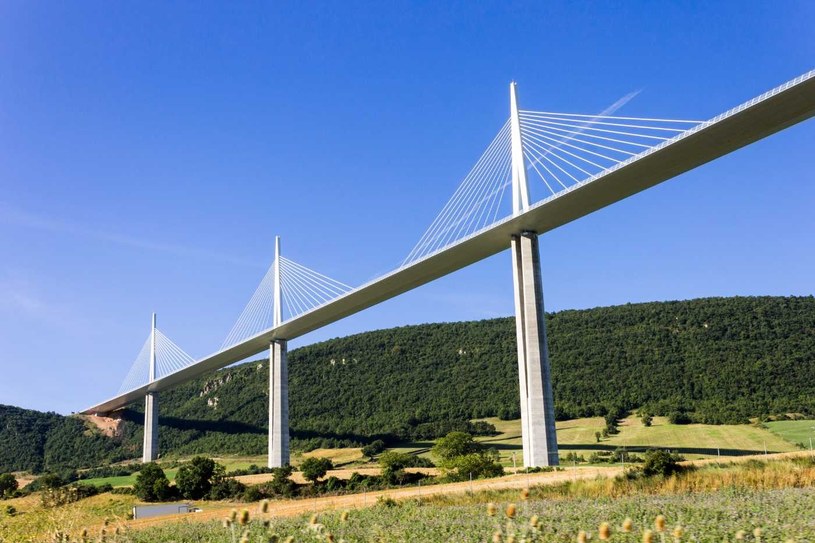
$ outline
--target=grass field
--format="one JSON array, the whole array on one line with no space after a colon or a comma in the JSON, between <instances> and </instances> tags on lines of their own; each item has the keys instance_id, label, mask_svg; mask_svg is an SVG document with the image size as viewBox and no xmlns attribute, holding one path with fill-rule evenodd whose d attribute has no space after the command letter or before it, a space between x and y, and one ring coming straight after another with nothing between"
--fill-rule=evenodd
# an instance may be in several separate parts
<instances>
[{"instance_id":1,"label":"grass field","mask_svg":"<svg viewBox=\"0 0 815 543\"><path fill-rule=\"evenodd\" d=\"M621 447L634 452L653 447L669 448L678 451L688 459L696 459L737 456L800 450L796 445L808 438L815 421L784 421L767 423L768 429L750 425L671 425L664 417L655 417L651 427L644 427L638 417L625 418L619 425L620 433L597 442L595 433L605 427L604 419L597 417L557 422L558 443L561 457L571 452L581 455L587 460L593 452L614 450ZM516 466L523 466L520 420L505 421L495 418L483 419L494 425L499 434L495 436L477 437L478 441L498 450L502 464L507 467L513 467L513 454ZM342 449L319 449L306 453L295 453L291 460L295 466L310 456L328 457L340 470L337 475L343 477L356 468L375 468L375 464L368 463L358 448ZM265 456L236 456L215 458L229 471L247 468L252 465L264 466L266 462ZM401 443L392 450L429 457L434 441ZM84 482L99 485L108 483L114 486L133 486L136 474L130 476L90 479ZM166 469L168 479L174 480L177 468Z\"/></svg>"},{"instance_id":2,"label":"grass field","mask_svg":"<svg viewBox=\"0 0 815 543\"><path fill-rule=\"evenodd\" d=\"M644 427L638 417L628 417L619 424L620 433L597 442L595 433L604 429L605 423L601 417L562 421L557 423L558 444L561 457L572 451L587 458L595 451L612 451L620 447L635 451L654 447L669 448L678 451L689 459L724 457L779 452L790 452L798 449L793 441L778 433L752 425L704 425L700 424L672 425L663 417L655 417L651 427ZM513 466L513 453L518 466L523 466L520 420L504 421L494 418L483 419L494 425L500 435L476 438L479 442L497 449L505 466ZM427 456L434 442L402 443L396 450Z\"/></svg>"},{"instance_id":3,"label":"grass field","mask_svg":"<svg viewBox=\"0 0 815 543\"><path fill-rule=\"evenodd\" d=\"M107 542L114 543L201 543L232 543L247 529L249 541L270 541L271 533L298 542L326 541L393 542L480 542L493 540L495 530L503 531L502 541L509 541L508 534L514 532L517 541L575 542L580 529L589 533L591 542L598 539L598 525L605 520L611 526L610 540L625 543L642 542L645 529L655 530L655 517L660 514L666 517L666 532L655 534L653 541L674 541L673 528L679 524L683 530L681 541L755 542L754 529L761 528L761 542L811 541L815 530L815 459L802 452L795 458L741 461L737 463L700 462L698 469L669 478L632 479L594 478L578 480L569 471L533 475L531 492L526 502L519 494L520 486L467 491L468 482L432 488L433 494L401 494L410 487L386 492L398 501L379 504L366 495L273 501L268 515L261 514L258 504L207 503L204 513L166 519L151 519L151 524L123 520L132 503L132 497L103 495L49 510L38 506L36 497L7 500L21 511L14 517L0 517L0 542L51 541L48 535L57 529L75 534L86 526L95 538L105 520L109 521ZM249 510L250 522L245 526L224 527L221 521L233 508ZM627 517L634 523L630 533L622 533L620 527ZM487 516L487 502L496 503L497 516ZM514 519L508 519L505 512L510 503L516 503ZM503 478L524 485L524 474ZM530 521L534 514L538 519L534 531ZM345 521L339 510L350 509ZM319 516L310 523L311 512L319 512ZM124 531L118 536L112 534L117 527ZM535 483L552 477L550 484ZM477 482L491 485L491 479Z\"/></svg>"},{"instance_id":4,"label":"grass field","mask_svg":"<svg viewBox=\"0 0 815 543\"><path fill-rule=\"evenodd\" d=\"M789 442L796 444L800 444L806 449L811 449L815 444L815 420L796 420L792 421L778 421L765 423L770 431L778 435Z\"/></svg>"}]
</instances>

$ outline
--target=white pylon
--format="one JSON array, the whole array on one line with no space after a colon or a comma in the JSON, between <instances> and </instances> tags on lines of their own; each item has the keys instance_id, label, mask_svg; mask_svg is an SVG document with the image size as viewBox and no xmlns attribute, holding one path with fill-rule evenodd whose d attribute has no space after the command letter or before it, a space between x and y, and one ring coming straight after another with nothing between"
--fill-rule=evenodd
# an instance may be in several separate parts
<instances>
[{"instance_id":1,"label":"white pylon","mask_svg":"<svg viewBox=\"0 0 815 543\"><path fill-rule=\"evenodd\" d=\"M525 158L523 152L516 88L516 83L513 81L510 85L510 106L511 110L510 127L512 170L512 186L513 214L521 213L529 208L529 192L526 171Z\"/></svg>"}]
</instances>

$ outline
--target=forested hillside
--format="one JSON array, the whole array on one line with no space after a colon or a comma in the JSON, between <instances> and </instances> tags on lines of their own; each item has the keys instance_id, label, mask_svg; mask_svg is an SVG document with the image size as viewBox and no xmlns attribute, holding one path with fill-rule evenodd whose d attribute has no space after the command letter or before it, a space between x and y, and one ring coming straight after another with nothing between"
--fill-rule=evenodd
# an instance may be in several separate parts
<instances>
[{"instance_id":1,"label":"forested hillside","mask_svg":"<svg viewBox=\"0 0 815 543\"><path fill-rule=\"evenodd\" d=\"M605 414L608 409L646 409L656 415L683 413L686 419L712 423L746 422L749 417L788 412L815 414L815 298L811 297L743 297L637 304L547 314L557 417L561 419ZM514 318L413 326L365 333L315 344L290 352L290 412L294 447L363 443L378 435L388 439L429 438L466 425L469 419L491 416L518 418L518 389ZM200 452L264 453L266 445L268 362L260 360L214 373L161 394L160 449L164 454ZM140 404L124 412L127 421L121 445L132 451L140 448ZM0 413L0 440L7 425L7 415ZM48 439L37 450L47 459Z\"/></svg>"}]
</instances>

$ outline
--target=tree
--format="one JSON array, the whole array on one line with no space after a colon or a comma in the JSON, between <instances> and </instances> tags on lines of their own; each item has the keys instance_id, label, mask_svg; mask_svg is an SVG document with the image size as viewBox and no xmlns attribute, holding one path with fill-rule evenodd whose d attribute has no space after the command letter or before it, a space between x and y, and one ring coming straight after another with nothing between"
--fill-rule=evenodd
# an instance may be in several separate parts
<instances>
[{"instance_id":1,"label":"tree","mask_svg":"<svg viewBox=\"0 0 815 543\"><path fill-rule=\"evenodd\" d=\"M202 499L210 493L213 485L219 483L224 474L224 467L214 462L212 459L201 456L196 456L187 463L181 466L177 473L175 481L180 494L185 498L190 499Z\"/></svg>"},{"instance_id":2,"label":"tree","mask_svg":"<svg viewBox=\"0 0 815 543\"><path fill-rule=\"evenodd\" d=\"M10 497L18 488L18 483L15 477L10 474L6 473L4 474L0 474L0 498Z\"/></svg>"},{"instance_id":3,"label":"tree","mask_svg":"<svg viewBox=\"0 0 815 543\"><path fill-rule=\"evenodd\" d=\"M475 452L479 449L478 445L470 434L463 432L450 432L444 437L438 440L432 449L432 453L440 459L443 464L451 461L458 457Z\"/></svg>"},{"instance_id":4,"label":"tree","mask_svg":"<svg viewBox=\"0 0 815 543\"><path fill-rule=\"evenodd\" d=\"M333 464L330 459L319 457L309 457L302 462L299 469L302 471L304 478L316 484L321 477L325 476L329 469L333 469Z\"/></svg>"},{"instance_id":5,"label":"tree","mask_svg":"<svg viewBox=\"0 0 815 543\"><path fill-rule=\"evenodd\" d=\"M682 470L682 466L677 463L681 459L678 454L671 453L667 451L651 449L646 451L644 463L642 467L642 473L646 476L652 476L656 475L669 476Z\"/></svg>"},{"instance_id":6,"label":"tree","mask_svg":"<svg viewBox=\"0 0 815 543\"><path fill-rule=\"evenodd\" d=\"M653 416L647 413L644 413L641 418L644 427L650 427L652 424L653 420Z\"/></svg>"},{"instance_id":7,"label":"tree","mask_svg":"<svg viewBox=\"0 0 815 543\"><path fill-rule=\"evenodd\" d=\"M411 466L413 463L411 455L394 451L387 451L380 456L379 463L382 469L381 472L382 478L389 484L400 484L404 482L406 473L405 468Z\"/></svg>"},{"instance_id":8,"label":"tree","mask_svg":"<svg viewBox=\"0 0 815 543\"><path fill-rule=\"evenodd\" d=\"M601 442L602 433L600 431L596 431L595 434L596 442L599 443Z\"/></svg>"},{"instance_id":9,"label":"tree","mask_svg":"<svg viewBox=\"0 0 815 543\"><path fill-rule=\"evenodd\" d=\"M372 461L376 455L382 453L385 449L385 444L383 440L378 439L363 447L361 451L363 455L367 457Z\"/></svg>"},{"instance_id":10,"label":"tree","mask_svg":"<svg viewBox=\"0 0 815 543\"><path fill-rule=\"evenodd\" d=\"M136 478L134 486L134 492L139 499L148 502L159 501L169 499L171 492L169 481L161 467L156 464L151 462L144 465Z\"/></svg>"},{"instance_id":11,"label":"tree","mask_svg":"<svg viewBox=\"0 0 815 543\"><path fill-rule=\"evenodd\" d=\"M482 478L496 477L504 474L503 466L497 463L498 457L497 451L480 451L478 452L465 454L456 458L452 461L452 466L455 470L455 476L448 475L449 478L456 480L466 480L470 477L475 479Z\"/></svg>"}]
</instances>

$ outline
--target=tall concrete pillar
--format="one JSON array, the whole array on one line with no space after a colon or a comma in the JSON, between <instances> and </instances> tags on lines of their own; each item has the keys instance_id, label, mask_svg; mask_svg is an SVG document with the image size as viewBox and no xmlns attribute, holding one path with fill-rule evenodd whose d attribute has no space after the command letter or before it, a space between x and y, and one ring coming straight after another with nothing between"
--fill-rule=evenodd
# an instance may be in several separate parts
<instances>
[{"instance_id":1,"label":"tall concrete pillar","mask_svg":"<svg viewBox=\"0 0 815 543\"><path fill-rule=\"evenodd\" d=\"M512 238L513 271L515 298L517 346L518 356L524 466L529 467L558 465L558 455L551 376L545 324L538 238L536 233L526 232Z\"/></svg>"},{"instance_id":2,"label":"tall concrete pillar","mask_svg":"<svg viewBox=\"0 0 815 543\"><path fill-rule=\"evenodd\" d=\"M287 345L285 340L275 340L270 343L269 423L268 454L268 467L282 467L290 463L289 442L289 415L288 392Z\"/></svg>"},{"instance_id":3,"label":"tall concrete pillar","mask_svg":"<svg viewBox=\"0 0 815 543\"><path fill-rule=\"evenodd\" d=\"M145 414L144 425L143 448L143 455L142 459L143 463L151 462L156 460L158 455L158 393L152 392L148 392L145 398Z\"/></svg>"},{"instance_id":4,"label":"tall concrete pillar","mask_svg":"<svg viewBox=\"0 0 815 543\"><path fill-rule=\"evenodd\" d=\"M142 459L143 463L151 462L157 459L158 453L158 392L148 392L145 399L145 412L143 442L143 454ZM150 348L149 373L148 377L150 384L156 379L156 314L153 313L152 318L150 342Z\"/></svg>"}]
</instances>

